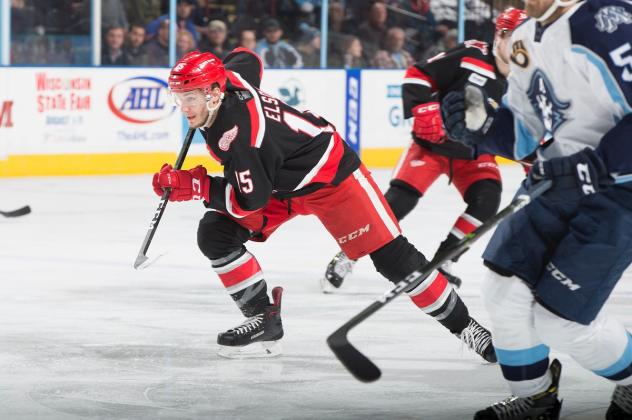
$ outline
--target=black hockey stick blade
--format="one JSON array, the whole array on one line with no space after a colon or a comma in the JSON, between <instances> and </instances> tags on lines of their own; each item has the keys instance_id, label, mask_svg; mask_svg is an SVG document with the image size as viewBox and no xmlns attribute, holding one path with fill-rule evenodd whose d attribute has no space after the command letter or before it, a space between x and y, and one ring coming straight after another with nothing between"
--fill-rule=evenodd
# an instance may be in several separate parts
<instances>
[{"instance_id":1,"label":"black hockey stick blade","mask_svg":"<svg viewBox=\"0 0 632 420\"><path fill-rule=\"evenodd\" d=\"M141 269L146 267L151 263L146 263L149 258L147 255L148 250L159 223L161 219L171 192L171 189L167 188L164 192L157 208L151 221L147 232L133 266L136 269ZM196 130L192 128L189 128L181 149L173 168L177 170L181 169Z\"/></svg>"},{"instance_id":2,"label":"black hockey stick blade","mask_svg":"<svg viewBox=\"0 0 632 420\"><path fill-rule=\"evenodd\" d=\"M460 240L455 246L436 256L436 258L424 265L419 271L415 271L378 299L344 324L328 337L327 342L331 350L352 375L359 380L365 382L373 382L380 378L381 372L378 366L351 344L348 338L349 331L390 302L406 290L412 290L419 284L431 273L438 268L447 260L467 250L481 237L496 226L502 220L521 209L552 186L552 181L545 180L537 183L527 191L515 197L510 204L469 234Z\"/></svg>"},{"instance_id":3,"label":"black hockey stick blade","mask_svg":"<svg viewBox=\"0 0 632 420\"><path fill-rule=\"evenodd\" d=\"M360 381L365 382L373 382L377 380L381 377L381 370L369 359L355 348L349 341L347 336L349 331L372 313L376 311L373 307L377 304L374 302L373 304L332 333L327 339L327 343L330 348L338 359L353 376Z\"/></svg>"},{"instance_id":4,"label":"black hockey stick blade","mask_svg":"<svg viewBox=\"0 0 632 420\"><path fill-rule=\"evenodd\" d=\"M12 211L0 211L0 215L4 216L9 218L22 216L31 213L31 207L27 205Z\"/></svg>"}]
</instances>

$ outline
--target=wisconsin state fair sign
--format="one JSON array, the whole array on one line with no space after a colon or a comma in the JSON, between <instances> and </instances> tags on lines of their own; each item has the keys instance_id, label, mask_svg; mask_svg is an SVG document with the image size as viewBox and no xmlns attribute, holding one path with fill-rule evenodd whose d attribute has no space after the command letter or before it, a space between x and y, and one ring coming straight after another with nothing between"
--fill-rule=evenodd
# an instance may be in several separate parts
<instances>
[{"instance_id":1,"label":"wisconsin state fair sign","mask_svg":"<svg viewBox=\"0 0 632 420\"><path fill-rule=\"evenodd\" d=\"M107 102L109 108L114 115L120 119L132 124L147 124L156 122L169 117L176 110L173 104L168 97L168 84L163 80L155 77L147 76L140 76L126 79L113 85L108 94Z\"/></svg>"}]
</instances>

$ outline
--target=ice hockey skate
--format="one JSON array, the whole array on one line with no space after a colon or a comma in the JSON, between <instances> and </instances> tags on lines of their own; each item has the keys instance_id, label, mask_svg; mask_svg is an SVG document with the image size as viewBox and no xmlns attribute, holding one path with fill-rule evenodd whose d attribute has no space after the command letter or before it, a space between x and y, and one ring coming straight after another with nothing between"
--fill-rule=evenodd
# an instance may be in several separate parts
<instances>
[{"instance_id":1,"label":"ice hockey skate","mask_svg":"<svg viewBox=\"0 0 632 420\"><path fill-rule=\"evenodd\" d=\"M219 346L218 356L233 359L262 358L269 358L276 357L281 355L281 345L279 341L283 336L283 328L280 314L281 310L281 301L283 289L280 287L275 287L272 291L273 304L266 307L263 312L249 318L238 326L224 332L218 334L217 342Z\"/></svg>"},{"instance_id":2,"label":"ice hockey skate","mask_svg":"<svg viewBox=\"0 0 632 420\"><path fill-rule=\"evenodd\" d=\"M332 293L341 286L346 277L352 273L356 261L348 258L344 252L340 250L333 258L328 265L324 276L321 280L321 286L323 293Z\"/></svg>"},{"instance_id":3,"label":"ice hockey skate","mask_svg":"<svg viewBox=\"0 0 632 420\"><path fill-rule=\"evenodd\" d=\"M549 368L552 378L552 382L548 389L538 394L528 397L517 397L513 396L492 405L476 413L474 420L558 420L562 403L558 398L558 388L561 371L561 363L556 359L552 361Z\"/></svg>"},{"instance_id":4,"label":"ice hockey skate","mask_svg":"<svg viewBox=\"0 0 632 420\"><path fill-rule=\"evenodd\" d=\"M493 363L497 362L495 351L493 345L490 331L485 328L472 318L471 317L468 326L459 334L455 334L462 342L488 362Z\"/></svg>"},{"instance_id":5,"label":"ice hockey skate","mask_svg":"<svg viewBox=\"0 0 632 420\"><path fill-rule=\"evenodd\" d=\"M444 262L438 270L445 276L447 281L453 285L457 289L461 287L462 281L459 277L454 274L452 270L452 265L455 263L451 260Z\"/></svg>"},{"instance_id":6,"label":"ice hockey skate","mask_svg":"<svg viewBox=\"0 0 632 420\"><path fill-rule=\"evenodd\" d=\"M632 385L623 386L621 385L617 385L614 390L611 403L606 413L606 420L632 420Z\"/></svg>"}]
</instances>

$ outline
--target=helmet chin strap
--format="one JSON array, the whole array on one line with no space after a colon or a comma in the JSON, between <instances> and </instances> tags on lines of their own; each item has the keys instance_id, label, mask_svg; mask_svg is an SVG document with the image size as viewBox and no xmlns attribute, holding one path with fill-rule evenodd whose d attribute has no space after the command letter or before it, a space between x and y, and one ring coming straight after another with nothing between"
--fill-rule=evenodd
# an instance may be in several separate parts
<instances>
[{"instance_id":1,"label":"helmet chin strap","mask_svg":"<svg viewBox=\"0 0 632 420\"><path fill-rule=\"evenodd\" d=\"M546 10L544 14L539 17L535 18L536 21L541 23L545 21L550 18L557 9L571 6L581 0L554 0L550 7Z\"/></svg>"},{"instance_id":2,"label":"helmet chin strap","mask_svg":"<svg viewBox=\"0 0 632 420\"><path fill-rule=\"evenodd\" d=\"M211 125L214 121L217 114L217 112L222 103L222 101L224 97L224 93L223 92L220 94L220 98L217 104L214 106L211 105L211 101L209 99L206 103L207 110L209 111L208 117L203 125L205 127L210 127Z\"/></svg>"}]
</instances>

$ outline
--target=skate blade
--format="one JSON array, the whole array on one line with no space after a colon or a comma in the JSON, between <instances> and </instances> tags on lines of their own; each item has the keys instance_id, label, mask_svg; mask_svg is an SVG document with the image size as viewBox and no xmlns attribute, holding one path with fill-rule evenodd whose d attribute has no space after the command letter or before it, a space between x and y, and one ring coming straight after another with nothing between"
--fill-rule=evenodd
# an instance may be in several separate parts
<instances>
[{"instance_id":1,"label":"skate blade","mask_svg":"<svg viewBox=\"0 0 632 420\"><path fill-rule=\"evenodd\" d=\"M326 278L322 277L320 280L320 284L322 293L326 294L330 294L335 293L336 289Z\"/></svg>"},{"instance_id":2,"label":"skate blade","mask_svg":"<svg viewBox=\"0 0 632 420\"><path fill-rule=\"evenodd\" d=\"M270 358L279 357L282 353L281 343L278 341L261 341L245 346L229 346L219 345L218 356L229 359L241 359L264 358Z\"/></svg>"}]
</instances>

